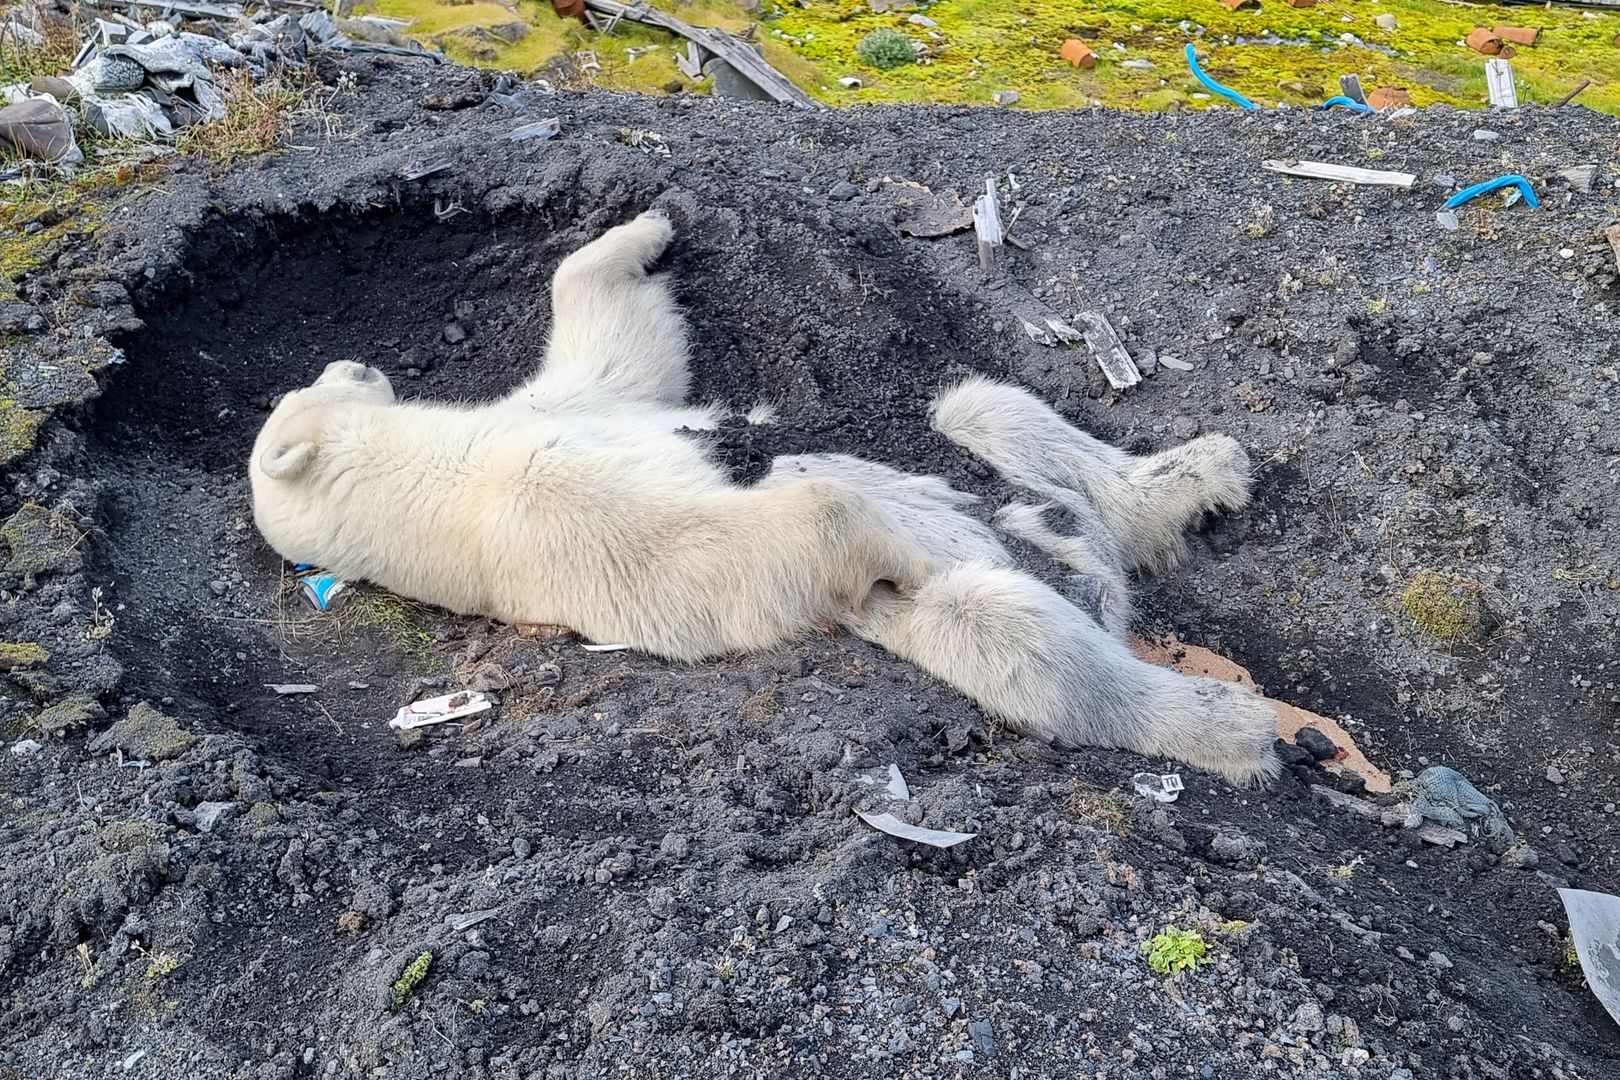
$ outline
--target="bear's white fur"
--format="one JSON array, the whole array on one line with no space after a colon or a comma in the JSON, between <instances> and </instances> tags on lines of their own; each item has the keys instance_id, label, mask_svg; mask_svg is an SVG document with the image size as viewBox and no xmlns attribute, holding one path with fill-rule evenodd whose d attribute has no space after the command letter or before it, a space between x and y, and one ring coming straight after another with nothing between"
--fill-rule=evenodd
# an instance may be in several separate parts
<instances>
[{"instance_id":1,"label":"bear's white fur","mask_svg":"<svg viewBox=\"0 0 1620 1080\"><path fill-rule=\"evenodd\" d=\"M1174 757L1244 783L1275 775L1270 709L1243 689L1145 665L1122 642L1130 617L1127 570L1172 567L1184 553L1186 527L1207 511L1247 502L1247 459L1235 442L1217 435L1139 459L1079 432L1025 390L972 379L936 400L934 425L1044 502L1006 506L995 523L1077 571L1066 587L1075 603L1017 568L990 528L964 512L975 500L943 483L840 454L778 458L769 477L751 489L732 485L688 430L713 428L721 411L685 404L690 386L686 329L665 279L646 273L672 238L668 220L649 212L564 259L553 281L554 326L539 374L501 401L477 407L400 403L382 372L346 361L330 365L313 386L285 395L258 436L250 466L256 522L279 554L451 609L510 621L552 623L677 660L763 649L839 623L958 687L1009 726L1064 745L1097 744Z\"/></svg>"}]
</instances>

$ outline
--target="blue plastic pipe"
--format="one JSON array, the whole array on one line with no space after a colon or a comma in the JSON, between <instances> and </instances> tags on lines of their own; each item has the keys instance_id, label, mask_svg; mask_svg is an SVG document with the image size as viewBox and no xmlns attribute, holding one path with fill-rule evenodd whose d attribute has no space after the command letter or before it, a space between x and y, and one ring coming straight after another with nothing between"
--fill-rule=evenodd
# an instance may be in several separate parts
<instances>
[{"instance_id":1,"label":"blue plastic pipe","mask_svg":"<svg viewBox=\"0 0 1620 1080\"><path fill-rule=\"evenodd\" d=\"M1508 174L1468 187L1449 198L1444 205L1446 209L1454 209L1478 197L1505 187L1517 186L1527 206L1531 209L1538 209L1539 203L1529 182L1522 175Z\"/></svg>"},{"instance_id":2,"label":"blue plastic pipe","mask_svg":"<svg viewBox=\"0 0 1620 1080\"><path fill-rule=\"evenodd\" d=\"M1187 44L1185 51L1186 58L1192 73L1199 82L1211 91L1232 101L1246 110L1257 110L1258 106L1239 93L1216 82L1203 71L1197 60L1194 44Z\"/></svg>"},{"instance_id":3,"label":"blue plastic pipe","mask_svg":"<svg viewBox=\"0 0 1620 1080\"><path fill-rule=\"evenodd\" d=\"M1376 111L1370 105L1356 101L1344 95L1336 95L1328 99L1319 106L1319 110L1328 110L1336 106L1341 106L1359 113L1372 113Z\"/></svg>"}]
</instances>

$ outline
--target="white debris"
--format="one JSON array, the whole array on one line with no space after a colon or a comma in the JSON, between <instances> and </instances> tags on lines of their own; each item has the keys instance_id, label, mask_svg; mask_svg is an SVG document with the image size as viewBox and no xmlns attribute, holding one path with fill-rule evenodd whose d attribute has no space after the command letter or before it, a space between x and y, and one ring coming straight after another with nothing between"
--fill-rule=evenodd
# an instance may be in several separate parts
<instances>
[{"instance_id":1,"label":"white debris","mask_svg":"<svg viewBox=\"0 0 1620 1080\"><path fill-rule=\"evenodd\" d=\"M1620 897L1591 891L1562 888L1558 891L1569 919L1571 938L1587 984L1611 1017L1620 1023Z\"/></svg>"},{"instance_id":2,"label":"white debris","mask_svg":"<svg viewBox=\"0 0 1620 1080\"><path fill-rule=\"evenodd\" d=\"M459 933L467 930L494 917L498 912L499 908L491 908L468 912L448 915L444 921L452 930Z\"/></svg>"},{"instance_id":3,"label":"white debris","mask_svg":"<svg viewBox=\"0 0 1620 1080\"><path fill-rule=\"evenodd\" d=\"M581 646L584 650L594 652L610 652L625 651L631 648L630 644L620 643L612 643L608 644L582 644Z\"/></svg>"},{"instance_id":4,"label":"white debris","mask_svg":"<svg viewBox=\"0 0 1620 1080\"><path fill-rule=\"evenodd\" d=\"M1171 803L1176 801L1184 787L1182 779L1178 774L1154 774L1146 772L1139 772L1132 777L1133 786L1138 794L1162 803Z\"/></svg>"},{"instance_id":5,"label":"white debris","mask_svg":"<svg viewBox=\"0 0 1620 1080\"><path fill-rule=\"evenodd\" d=\"M23 756L35 754L42 749L42 745L34 739L24 739L13 744L10 749L13 754L19 756Z\"/></svg>"},{"instance_id":6,"label":"white debris","mask_svg":"<svg viewBox=\"0 0 1620 1080\"><path fill-rule=\"evenodd\" d=\"M857 811L857 815L869 825L893 837L912 841L943 849L952 847L974 838L978 834L929 829L911 825L887 813L875 815Z\"/></svg>"},{"instance_id":7,"label":"white debris","mask_svg":"<svg viewBox=\"0 0 1620 1080\"><path fill-rule=\"evenodd\" d=\"M389 722L389 728L405 730L442 723L483 712L493 708L493 702L482 692L464 691L422 700L401 708Z\"/></svg>"},{"instance_id":8,"label":"white debris","mask_svg":"<svg viewBox=\"0 0 1620 1080\"><path fill-rule=\"evenodd\" d=\"M1157 359L1159 364L1167 368L1184 372L1193 370L1193 365L1173 355L1165 354L1158 354Z\"/></svg>"},{"instance_id":9,"label":"white debris","mask_svg":"<svg viewBox=\"0 0 1620 1080\"><path fill-rule=\"evenodd\" d=\"M318 693L320 688L314 684L265 684L266 688L270 689L278 695L287 696L305 695Z\"/></svg>"},{"instance_id":10,"label":"white debris","mask_svg":"<svg viewBox=\"0 0 1620 1080\"><path fill-rule=\"evenodd\" d=\"M1288 175L1356 184L1410 187L1416 182L1417 177L1412 174L1390 171L1366 169L1305 160L1283 160L1269 159L1262 162L1262 168Z\"/></svg>"}]
</instances>

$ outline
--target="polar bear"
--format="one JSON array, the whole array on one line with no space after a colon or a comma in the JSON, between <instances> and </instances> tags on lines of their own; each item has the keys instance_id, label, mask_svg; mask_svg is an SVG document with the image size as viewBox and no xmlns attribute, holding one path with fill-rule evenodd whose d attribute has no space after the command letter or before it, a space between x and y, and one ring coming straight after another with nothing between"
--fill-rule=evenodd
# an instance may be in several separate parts
<instances>
[{"instance_id":1,"label":"polar bear","mask_svg":"<svg viewBox=\"0 0 1620 1080\"><path fill-rule=\"evenodd\" d=\"M825 625L842 625L959 688L1010 727L1065 745L1104 745L1175 757L1245 784L1276 774L1269 708L1246 690L1151 667L1122 643L1130 618L1127 571L1172 566L1183 550L1185 529L1207 510L1240 507L1247 499L1247 460L1235 443L1218 436L1138 459L1078 431L1027 392L977 379L948 390L934 404L935 427L1044 502L1004 507L995 524L1075 570L1063 595L1018 568L991 528L966 512L975 500L942 482L840 454L784 458L752 489L732 485L689 431L714 427L721 410L686 404L691 389L685 326L666 280L646 272L671 241L671 223L654 211L615 228L562 261L553 281L554 323L540 371L504 399L477 407L400 403L383 373L356 363L332 363L313 386L286 395L260 432L250 464L256 522L278 554L454 610L512 621L558 623L589 636L684 661L767 648Z\"/></svg>"},{"instance_id":2,"label":"polar bear","mask_svg":"<svg viewBox=\"0 0 1620 1080\"><path fill-rule=\"evenodd\" d=\"M399 402L381 371L342 360L329 365L313 386L286 394L256 439L250 471L256 524L278 554L455 611L508 621L566 625L589 637L684 661L768 648L848 617L882 580L907 593L936 570L859 492L833 481L807 480L768 491L730 485L693 442L675 434L667 423L615 416L613 426L578 418L551 419L495 408L477 410Z\"/></svg>"}]
</instances>

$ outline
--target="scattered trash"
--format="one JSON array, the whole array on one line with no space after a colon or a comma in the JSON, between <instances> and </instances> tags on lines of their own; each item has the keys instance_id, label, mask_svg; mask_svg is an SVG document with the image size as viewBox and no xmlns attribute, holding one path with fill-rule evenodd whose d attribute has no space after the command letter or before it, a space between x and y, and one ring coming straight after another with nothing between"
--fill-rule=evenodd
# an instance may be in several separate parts
<instances>
[{"instance_id":1,"label":"scattered trash","mask_svg":"<svg viewBox=\"0 0 1620 1080\"><path fill-rule=\"evenodd\" d=\"M1438 224L1447 231L1455 231L1460 228L1460 219L1454 210L1442 209L1436 212L1436 219Z\"/></svg>"},{"instance_id":2,"label":"scattered trash","mask_svg":"<svg viewBox=\"0 0 1620 1080\"><path fill-rule=\"evenodd\" d=\"M1193 365L1173 355L1165 354L1158 354L1156 362L1167 368L1184 372L1193 371Z\"/></svg>"},{"instance_id":3,"label":"scattered trash","mask_svg":"<svg viewBox=\"0 0 1620 1080\"><path fill-rule=\"evenodd\" d=\"M1502 40L1488 29L1483 27L1477 27L1465 37L1465 45L1477 52L1488 55L1499 55L1502 50Z\"/></svg>"},{"instance_id":4,"label":"scattered trash","mask_svg":"<svg viewBox=\"0 0 1620 1080\"><path fill-rule=\"evenodd\" d=\"M330 573L307 564L298 564L294 568L297 573L301 592L312 606L321 611L328 611L337 598L348 590L348 584Z\"/></svg>"},{"instance_id":5,"label":"scattered trash","mask_svg":"<svg viewBox=\"0 0 1620 1080\"><path fill-rule=\"evenodd\" d=\"M1537 28L1506 26L1497 26L1492 31L1494 35L1503 41L1526 47L1535 47L1541 30Z\"/></svg>"},{"instance_id":6,"label":"scattered trash","mask_svg":"<svg viewBox=\"0 0 1620 1080\"><path fill-rule=\"evenodd\" d=\"M314 694L319 692L319 686L314 684L265 684L266 688L270 689L278 695L290 696Z\"/></svg>"},{"instance_id":7,"label":"scattered trash","mask_svg":"<svg viewBox=\"0 0 1620 1080\"><path fill-rule=\"evenodd\" d=\"M1139 795L1163 803L1174 803L1185 788L1180 774L1154 774L1147 772L1139 772L1132 776L1133 787Z\"/></svg>"},{"instance_id":8,"label":"scattered trash","mask_svg":"<svg viewBox=\"0 0 1620 1080\"><path fill-rule=\"evenodd\" d=\"M1508 174L1464 189L1449 198L1444 205L1448 209L1454 209L1478 197L1505 187L1513 187L1521 194L1527 206L1532 209L1539 209L1539 202L1529 182L1522 176L1515 174Z\"/></svg>"},{"instance_id":9,"label":"scattered trash","mask_svg":"<svg viewBox=\"0 0 1620 1080\"><path fill-rule=\"evenodd\" d=\"M1150 70L1156 68L1156 64L1151 60L1144 58L1133 58L1121 62L1119 66L1125 68L1136 70Z\"/></svg>"},{"instance_id":10,"label":"scattered trash","mask_svg":"<svg viewBox=\"0 0 1620 1080\"><path fill-rule=\"evenodd\" d=\"M1189 43L1185 49L1185 55L1191 72L1198 81L1213 92L1227 98L1247 110L1257 110L1258 106L1242 95L1216 82L1204 72L1198 63L1195 46ZM1222 0L1235 10L1242 4L1234 4L1234 0Z\"/></svg>"},{"instance_id":11,"label":"scattered trash","mask_svg":"<svg viewBox=\"0 0 1620 1080\"><path fill-rule=\"evenodd\" d=\"M0 144L8 145L21 156L36 158L51 164L72 166L84 162L83 154L76 144L66 112L57 102L47 97L37 97L0 108Z\"/></svg>"},{"instance_id":12,"label":"scattered trash","mask_svg":"<svg viewBox=\"0 0 1620 1080\"><path fill-rule=\"evenodd\" d=\"M1414 828L1426 820L1448 828L1481 830L1493 846L1504 850L1515 843L1515 835L1497 804L1479 791L1459 771L1443 766L1426 768L1412 783L1413 799L1406 826ZM1469 826L1473 821L1483 821L1483 826Z\"/></svg>"},{"instance_id":13,"label":"scattered trash","mask_svg":"<svg viewBox=\"0 0 1620 1080\"><path fill-rule=\"evenodd\" d=\"M1096 53L1084 42L1075 38L1070 38L1064 42L1059 51L1060 57L1068 61L1073 65L1089 70L1095 68L1097 61Z\"/></svg>"},{"instance_id":14,"label":"scattered trash","mask_svg":"<svg viewBox=\"0 0 1620 1080\"><path fill-rule=\"evenodd\" d=\"M1411 105L1410 92L1405 88L1399 87L1379 87L1367 96L1367 105L1378 111L1404 108Z\"/></svg>"},{"instance_id":15,"label":"scattered trash","mask_svg":"<svg viewBox=\"0 0 1620 1080\"><path fill-rule=\"evenodd\" d=\"M594 652L615 652L628 650L632 647L625 643L591 644L587 643L581 645L582 650Z\"/></svg>"},{"instance_id":16,"label":"scattered trash","mask_svg":"<svg viewBox=\"0 0 1620 1080\"><path fill-rule=\"evenodd\" d=\"M463 691L422 700L401 708L389 722L390 728L402 731L446 722L486 711L494 705L484 693Z\"/></svg>"},{"instance_id":17,"label":"scattered trash","mask_svg":"<svg viewBox=\"0 0 1620 1080\"><path fill-rule=\"evenodd\" d=\"M37 741L32 739L23 739L13 744L10 749L12 754L19 756L27 756L37 753L42 749L42 745Z\"/></svg>"},{"instance_id":18,"label":"scattered trash","mask_svg":"<svg viewBox=\"0 0 1620 1080\"><path fill-rule=\"evenodd\" d=\"M1374 19L1375 25L1379 28L1388 31L1392 31L1398 28L1398 22L1396 16L1386 13L1378 15Z\"/></svg>"},{"instance_id":19,"label":"scattered trash","mask_svg":"<svg viewBox=\"0 0 1620 1080\"><path fill-rule=\"evenodd\" d=\"M193 822L200 833L210 833L224 816L236 807L237 803L230 801L205 801L198 804L193 811Z\"/></svg>"},{"instance_id":20,"label":"scattered trash","mask_svg":"<svg viewBox=\"0 0 1620 1080\"><path fill-rule=\"evenodd\" d=\"M454 931L460 933L491 919L498 913L499 908L490 908L470 912L447 915L443 921Z\"/></svg>"},{"instance_id":21,"label":"scattered trash","mask_svg":"<svg viewBox=\"0 0 1620 1080\"><path fill-rule=\"evenodd\" d=\"M1615 258L1617 268L1620 268L1620 224L1609 225L1605 230L1604 235L1610 246Z\"/></svg>"},{"instance_id":22,"label":"scattered trash","mask_svg":"<svg viewBox=\"0 0 1620 1080\"><path fill-rule=\"evenodd\" d=\"M901 216L898 225L902 234L920 238L936 238L960 232L974 225L974 207L964 202L954 189L935 193L923 185L910 181L897 182L884 178L890 191L899 196L896 209Z\"/></svg>"},{"instance_id":23,"label":"scattered trash","mask_svg":"<svg viewBox=\"0 0 1620 1080\"><path fill-rule=\"evenodd\" d=\"M663 136L657 133L625 127L619 129L619 140L626 145L641 149L644 153L657 156L670 157L671 151Z\"/></svg>"},{"instance_id":24,"label":"scattered trash","mask_svg":"<svg viewBox=\"0 0 1620 1080\"><path fill-rule=\"evenodd\" d=\"M1367 103L1356 101L1345 95L1336 95L1329 98L1318 107L1319 110L1330 110L1336 106L1344 107L1353 111L1363 113L1371 113L1377 110Z\"/></svg>"},{"instance_id":25,"label":"scattered trash","mask_svg":"<svg viewBox=\"0 0 1620 1080\"><path fill-rule=\"evenodd\" d=\"M1620 896L1561 887L1558 892L1570 922L1570 936L1588 986L1612 1018L1620 1024Z\"/></svg>"},{"instance_id":26,"label":"scattered trash","mask_svg":"<svg viewBox=\"0 0 1620 1080\"><path fill-rule=\"evenodd\" d=\"M407 182L421 179L453 169L453 162L445 160L422 166L402 170L397 174L399 179Z\"/></svg>"},{"instance_id":27,"label":"scattered trash","mask_svg":"<svg viewBox=\"0 0 1620 1080\"><path fill-rule=\"evenodd\" d=\"M520 141L530 139L548 140L561 133L560 117L552 117L537 122L521 126L508 133L506 137L507 141Z\"/></svg>"},{"instance_id":28,"label":"scattered trash","mask_svg":"<svg viewBox=\"0 0 1620 1080\"><path fill-rule=\"evenodd\" d=\"M1366 104L1366 98L1358 75L1354 74L1340 75L1339 82L1342 94L1358 104Z\"/></svg>"},{"instance_id":29,"label":"scattered trash","mask_svg":"<svg viewBox=\"0 0 1620 1080\"><path fill-rule=\"evenodd\" d=\"M1111 386L1117 390L1127 389L1141 382L1143 377L1106 317L1098 312L1081 312L1075 318L1083 327L1082 332L1089 350Z\"/></svg>"},{"instance_id":30,"label":"scattered trash","mask_svg":"<svg viewBox=\"0 0 1620 1080\"><path fill-rule=\"evenodd\" d=\"M124 1058L121 1062L121 1069L127 1072L131 1070L146 1056L147 1052L144 1048L135 1051Z\"/></svg>"},{"instance_id":31,"label":"scattered trash","mask_svg":"<svg viewBox=\"0 0 1620 1080\"><path fill-rule=\"evenodd\" d=\"M863 87L863 81L857 77L851 76L846 76L838 79L839 85L845 89L857 89Z\"/></svg>"},{"instance_id":32,"label":"scattered trash","mask_svg":"<svg viewBox=\"0 0 1620 1080\"><path fill-rule=\"evenodd\" d=\"M138 770L143 770L152 764L149 760L137 758L125 760L122 748L114 746L113 756L116 768L134 768Z\"/></svg>"},{"instance_id":33,"label":"scattered trash","mask_svg":"<svg viewBox=\"0 0 1620 1080\"><path fill-rule=\"evenodd\" d=\"M1477 141L1492 142L1499 141L1501 137L1500 133L1490 129L1479 128L1473 132L1473 139Z\"/></svg>"},{"instance_id":34,"label":"scattered trash","mask_svg":"<svg viewBox=\"0 0 1620 1080\"><path fill-rule=\"evenodd\" d=\"M986 274L995 271L999 251L1005 240L1005 232L1001 223L999 205L994 178L986 178L985 191L976 201L973 208L973 222L978 242L978 252L981 268Z\"/></svg>"},{"instance_id":35,"label":"scattered trash","mask_svg":"<svg viewBox=\"0 0 1620 1080\"><path fill-rule=\"evenodd\" d=\"M887 813L874 815L859 811L856 815L869 825L890 836L921 843L938 848L946 849L975 838L978 834L929 829L911 825Z\"/></svg>"},{"instance_id":36,"label":"scattered trash","mask_svg":"<svg viewBox=\"0 0 1620 1080\"><path fill-rule=\"evenodd\" d=\"M1262 162L1263 169L1288 175L1365 185L1411 187L1418 178L1413 174L1390 171L1373 170L1305 160L1283 160L1269 159Z\"/></svg>"},{"instance_id":37,"label":"scattered trash","mask_svg":"<svg viewBox=\"0 0 1620 1080\"><path fill-rule=\"evenodd\" d=\"M1490 106L1497 108L1517 108L1519 104L1515 81L1510 62L1500 58L1494 58L1486 61L1485 70Z\"/></svg>"}]
</instances>

